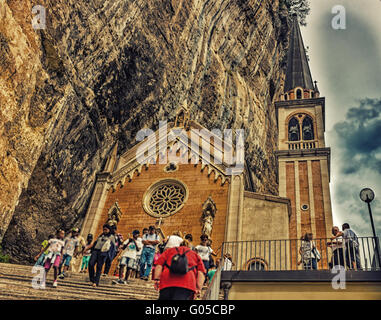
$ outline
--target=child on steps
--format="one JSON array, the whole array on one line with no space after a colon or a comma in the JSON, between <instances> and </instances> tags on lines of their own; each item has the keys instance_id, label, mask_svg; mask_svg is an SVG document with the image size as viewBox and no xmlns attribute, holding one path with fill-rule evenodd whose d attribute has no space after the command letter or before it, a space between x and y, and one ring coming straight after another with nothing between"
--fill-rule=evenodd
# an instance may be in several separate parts
<instances>
[{"instance_id":1,"label":"child on steps","mask_svg":"<svg viewBox=\"0 0 381 320\"><path fill-rule=\"evenodd\" d=\"M83 273L87 271L91 255L91 249L87 249L82 251L82 255L83 255L81 268L80 273ZM90 246L93 240L93 236L92 234L88 234L87 238L87 242L85 247L84 249L88 246Z\"/></svg>"},{"instance_id":2,"label":"child on steps","mask_svg":"<svg viewBox=\"0 0 381 320\"><path fill-rule=\"evenodd\" d=\"M57 287L57 283L58 271L62 254L63 248L65 244L63 240L65 236L65 232L62 230L58 230L55 237L54 237L48 241L48 246L42 249L40 253L35 257L35 261L37 261L46 249L48 253L45 258L44 269L45 267L45 280L49 271L52 265L53 266L54 272L54 276L53 287ZM42 285L45 286L45 283Z\"/></svg>"}]
</instances>

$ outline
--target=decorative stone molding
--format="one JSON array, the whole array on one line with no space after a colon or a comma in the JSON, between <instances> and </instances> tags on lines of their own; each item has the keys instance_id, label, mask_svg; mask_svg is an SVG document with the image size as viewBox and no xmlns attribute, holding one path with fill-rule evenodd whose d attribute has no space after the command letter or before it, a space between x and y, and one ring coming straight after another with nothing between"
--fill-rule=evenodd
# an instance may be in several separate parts
<instances>
[{"instance_id":1,"label":"decorative stone molding","mask_svg":"<svg viewBox=\"0 0 381 320\"><path fill-rule=\"evenodd\" d=\"M177 171L178 169L178 164L174 162L170 162L164 169L164 171L168 173Z\"/></svg>"},{"instance_id":2,"label":"decorative stone molding","mask_svg":"<svg viewBox=\"0 0 381 320\"><path fill-rule=\"evenodd\" d=\"M178 110L174 124L174 127L184 127L186 130L189 129L190 114L189 113L187 106L187 102L185 99L184 104L184 106L183 106Z\"/></svg>"}]
</instances>

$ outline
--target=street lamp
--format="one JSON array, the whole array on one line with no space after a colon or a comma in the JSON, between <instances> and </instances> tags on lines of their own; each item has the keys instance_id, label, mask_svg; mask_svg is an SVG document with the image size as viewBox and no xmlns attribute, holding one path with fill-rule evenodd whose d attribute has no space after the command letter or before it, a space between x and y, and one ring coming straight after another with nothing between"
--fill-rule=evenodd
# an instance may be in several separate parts
<instances>
[{"instance_id":1,"label":"street lamp","mask_svg":"<svg viewBox=\"0 0 381 320\"><path fill-rule=\"evenodd\" d=\"M373 220L371 208L370 204L374 199L375 195L373 191L369 188L365 188L361 190L360 195L361 200L367 203L370 217L371 224L374 238L376 238L376 234Z\"/></svg>"},{"instance_id":2,"label":"street lamp","mask_svg":"<svg viewBox=\"0 0 381 320\"><path fill-rule=\"evenodd\" d=\"M361 200L367 203L369 212L370 218L375 244L376 254L378 258L379 266L380 268L381 264L381 259L379 247L378 238L377 238L373 220L371 208L370 203L374 200L375 196L374 191L369 188L365 188L361 190L360 195Z\"/></svg>"}]
</instances>

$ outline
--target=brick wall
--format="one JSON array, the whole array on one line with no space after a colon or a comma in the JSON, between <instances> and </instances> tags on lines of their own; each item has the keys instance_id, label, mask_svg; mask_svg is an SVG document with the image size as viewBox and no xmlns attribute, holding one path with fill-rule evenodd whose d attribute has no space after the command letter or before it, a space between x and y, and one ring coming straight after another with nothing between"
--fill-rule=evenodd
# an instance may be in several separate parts
<instances>
[{"instance_id":1,"label":"brick wall","mask_svg":"<svg viewBox=\"0 0 381 320\"><path fill-rule=\"evenodd\" d=\"M169 217L164 219L161 227L166 236L177 230L184 231L193 235L195 245L199 243L199 238L201 234L201 226L200 219L202 212L202 205L210 195L215 202L217 207L217 211L213 225L212 238L213 242L212 247L215 251L221 246L224 238L228 197L229 182L226 182L222 187L220 178L214 183L214 172L208 177L207 172L207 168L201 173L201 164L179 164L178 170L170 173L163 171L166 165L162 164L150 165L146 171L144 168L139 176L135 174L131 182L126 182L123 187L118 186L114 192L110 189L100 221L97 227L96 236L102 232L102 226L107 220L108 209L117 201L123 214L118 225L118 232L122 234L125 238L135 229L142 231L143 228L155 224L157 218L151 216L146 213L143 208L143 198L144 194L149 187L159 180L169 178L178 179L186 185L188 189L188 198L184 206L180 211Z\"/></svg>"}]
</instances>

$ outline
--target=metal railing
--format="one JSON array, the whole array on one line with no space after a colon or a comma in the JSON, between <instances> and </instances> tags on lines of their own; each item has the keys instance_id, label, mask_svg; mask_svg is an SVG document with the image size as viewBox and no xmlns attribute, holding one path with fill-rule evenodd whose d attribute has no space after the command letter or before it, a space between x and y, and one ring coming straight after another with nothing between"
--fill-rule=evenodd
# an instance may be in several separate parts
<instances>
[{"instance_id":1,"label":"metal railing","mask_svg":"<svg viewBox=\"0 0 381 320\"><path fill-rule=\"evenodd\" d=\"M208 287L205 293L202 298L202 300L219 300L220 291L221 275L222 268L223 264L222 265L221 260L211 282L208 286Z\"/></svg>"},{"instance_id":2,"label":"metal railing","mask_svg":"<svg viewBox=\"0 0 381 320\"><path fill-rule=\"evenodd\" d=\"M244 241L224 242L222 249L222 256L228 256L231 263L225 264L223 271L265 271L310 270L328 270L340 265L347 269L359 271L374 271L381 270L381 261L379 239L372 237L358 237L357 240L339 238L334 240L327 238L315 239L311 241L307 241L299 239L277 240L262 240Z\"/></svg>"}]
</instances>

